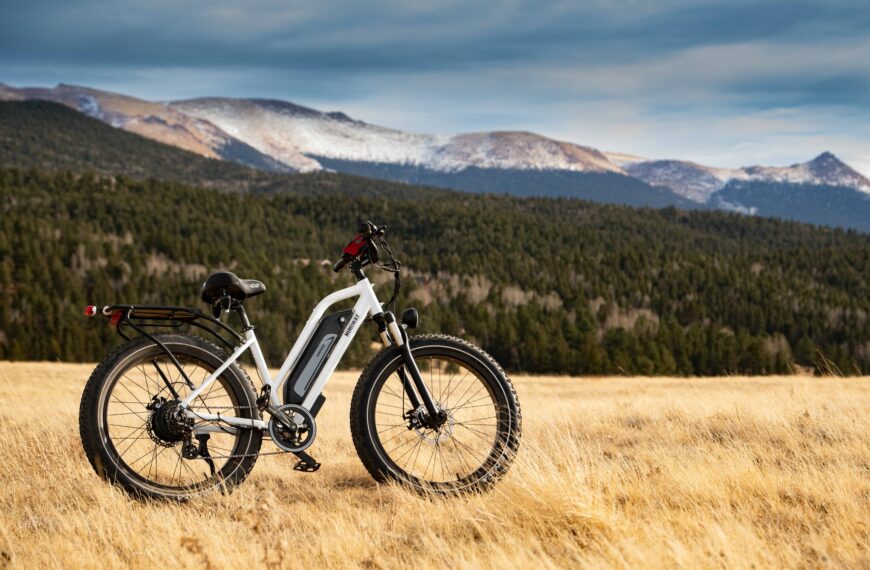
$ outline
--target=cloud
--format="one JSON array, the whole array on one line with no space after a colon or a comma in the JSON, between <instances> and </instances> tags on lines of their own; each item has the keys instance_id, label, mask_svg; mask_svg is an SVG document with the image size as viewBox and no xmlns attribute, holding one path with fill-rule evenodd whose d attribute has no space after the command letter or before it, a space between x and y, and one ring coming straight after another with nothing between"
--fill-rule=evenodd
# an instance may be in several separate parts
<instances>
[{"instance_id":1,"label":"cloud","mask_svg":"<svg viewBox=\"0 0 870 570\"><path fill-rule=\"evenodd\" d=\"M828 149L867 164L869 134L857 131L870 115L870 58L870 3L844 0L607 0L573 1L475 0L290 2L282 0L225 1L35 0L0 5L0 81L17 84L81 83L155 99L213 95L278 97L321 108L344 110L365 120L408 130L445 132L496 129L529 129L583 143L658 156L702 155L723 161L753 162L768 145L779 145L771 159L805 159L809 148Z\"/></svg>"}]
</instances>

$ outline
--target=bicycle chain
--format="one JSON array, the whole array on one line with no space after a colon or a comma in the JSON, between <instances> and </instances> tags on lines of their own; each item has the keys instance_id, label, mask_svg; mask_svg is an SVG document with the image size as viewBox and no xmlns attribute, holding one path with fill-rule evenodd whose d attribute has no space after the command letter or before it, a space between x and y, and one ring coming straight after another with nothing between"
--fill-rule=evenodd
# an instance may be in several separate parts
<instances>
[{"instance_id":1,"label":"bicycle chain","mask_svg":"<svg viewBox=\"0 0 870 570\"><path fill-rule=\"evenodd\" d=\"M257 457L279 455L287 454L292 452L280 450L282 451L262 452L243 454L217 455L210 455L210 459L214 460L221 459L231 459L251 457ZM207 406L206 408L210 414L212 410L231 409L260 409L256 406ZM202 420L205 422L217 422L214 420ZM192 413L196 414L196 411L190 410ZM220 432L224 434L229 432Z\"/></svg>"}]
</instances>

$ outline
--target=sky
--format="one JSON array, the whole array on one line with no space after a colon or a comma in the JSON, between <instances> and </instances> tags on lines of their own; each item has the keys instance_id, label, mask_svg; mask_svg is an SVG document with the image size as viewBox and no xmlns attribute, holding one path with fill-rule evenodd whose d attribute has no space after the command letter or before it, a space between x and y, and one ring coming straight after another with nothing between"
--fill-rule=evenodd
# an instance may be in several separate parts
<instances>
[{"instance_id":1,"label":"sky","mask_svg":"<svg viewBox=\"0 0 870 570\"><path fill-rule=\"evenodd\" d=\"M827 149L870 176L870 2L863 0L761 0L660 0L560 1L346 0L148 1L5 0L0 3L0 82L16 86L85 85L154 100L210 96L278 98L326 111L341 111L366 122L413 132L451 133L496 130L525 130L576 143L653 158L680 158L717 166L782 165L805 161Z\"/></svg>"}]
</instances>

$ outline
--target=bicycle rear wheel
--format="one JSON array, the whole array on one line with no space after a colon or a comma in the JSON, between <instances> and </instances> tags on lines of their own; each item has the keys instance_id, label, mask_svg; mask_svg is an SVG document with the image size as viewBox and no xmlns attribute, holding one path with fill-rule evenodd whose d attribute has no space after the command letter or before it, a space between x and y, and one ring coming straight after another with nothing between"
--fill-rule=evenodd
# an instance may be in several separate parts
<instances>
[{"instance_id":1,"label":"bicycle rear wheel","mask_svg":"<svg viewBox=\"0 0 870 570\"><path fill-rule=\"evenodd\" d=\"M242 482L254 466L263 434L257 429L233 429L221 423L194 420L186 423L177 411L177 399L167 385L171 384L178 397L183 399L192 391L177 368L160 348L146 338L137 338L121 346L97 367L86 385L80 406L80 434L85 451L96 472L105 479L138 496L162 499L183 499L219 488L229 489ZM253 419L260 419L250 378L234 363L222 373L212 385L191 403L190 411ZM221 365L226 356L219 348L199 337L173 334L157 336L178 360L191 382L197 386Z\"/></svg>"}]
</instances>

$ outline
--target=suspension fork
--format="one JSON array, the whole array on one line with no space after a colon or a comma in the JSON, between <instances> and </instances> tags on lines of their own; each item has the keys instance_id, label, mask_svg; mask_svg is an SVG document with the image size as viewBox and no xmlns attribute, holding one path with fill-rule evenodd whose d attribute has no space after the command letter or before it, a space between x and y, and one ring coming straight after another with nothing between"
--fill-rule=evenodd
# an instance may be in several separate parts
<instances>
[{"instance_id":1,"label":"suspension fork","mask_svg":"<svg viewBox=\"0 0 870 570\"><path fill-rule=\"evenodd\" d=\"M412 406L416 409L422 404L426 409L428 416L436 427L441 424L446 417L445 413L439 409L422 377L411 352L410 345L407 341L407 336L396 321L395 316L392 312L385 312L383 321L378 323L380 329L382 324L385 329L381 331L382 339L389 340L399 348L403 358L404 366L399 368L397 372L403 384L403 388L408 395Z\"/></svg>"},{"instance_id":2,"label":"suspension fork","mask_svg":"<svg viewBox=\"0 0 870 570\"><path fill-rule=\"evenodd\" d=\"M390 312L374 316L377 324L379 333L384 346L391 346L396 343L393 340L393 335L397 335L401 343L405 341L405 337L402 334L400 327L396 326L393 330L389 330L385 315L392 315ZM396 371L403 385L403 392L407 394L413 411L417 409L421 406L420 400L403 366ZM395 323L394 314L391 322Z\"/></svg>"}]
</instances>

